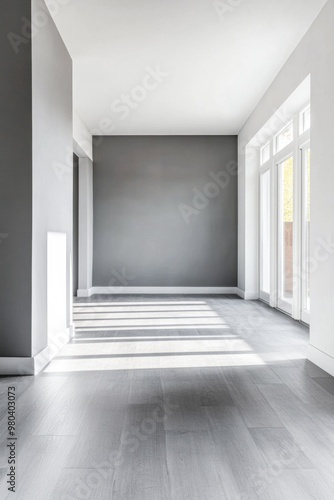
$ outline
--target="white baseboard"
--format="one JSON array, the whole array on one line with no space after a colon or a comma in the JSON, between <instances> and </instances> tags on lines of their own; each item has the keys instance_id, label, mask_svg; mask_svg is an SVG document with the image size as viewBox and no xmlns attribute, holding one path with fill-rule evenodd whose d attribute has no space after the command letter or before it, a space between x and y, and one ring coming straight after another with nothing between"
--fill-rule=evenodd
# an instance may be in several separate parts
<instances>
[{"instance_id":1,"label":"white baseboard","mask_svg":"<svg viewBox=\"0 0 334 500\"><path fill-rule=\"evenodd\" d=\"M237 287L236 292L237 295L245 300L258 300L259 298L259 293L257 292L246 292L238 288Z\"/></svg>"},{"instance_id":2,"label":"white baseboard","mask_svg":"<svg viewBox=\"0 0 334 500\"><path fill-rule=\"evenodd\" d=\"M70 324L70 328L69 326L67 330L68 331L69 339L71 340L75 335L75 325L73 322L71 326Z\"/></svg>"},{"instance_id":3,"label":"white baseboard","mask_svg":"<svg viewBox=\"0 0 334 500\"><path fill-rule=\"evenodd\" d=\"M204 294L236 294L236 287L114 287L110 287L95 287L85 290L78 290L77 295L79 297L89 297L95 294L158 294L156 295L169 294L173 295L182 294L193 295Z\"/></svg>"},{"instance_id":4,"label":"white baseboard","mask_svg":"<svg viewBox=\"0 0 334 500\"><path fill-rule=\"evenodd\" d=\"M45 368L45 367L58 353L63 346L74 336L75 329L74 324L67 328L66 332L61 338L60 336L57 344L50 345L33 357L5 357L0 358L0 375L24 376L25 375L36 375Z\"/></svg>"},{"instance_id":5,"label":"white baseboard","mask_svg":"<svg viewBox=\"0 0 334 500\"><path fill-rule=\"evenodd\" d=\"M334 358L325 353L311 345L310 344L308 348L307 359L313 363L332 376L334 376Z\"/></svg>"},{"instance_id":6,"label":"white baseboard","mask_svg":"<svg viewBox=\"0 0 334 500\"><path fill-rule=\"evenodd\" d=\"M74 335L75 329L74 324L67 328L65 335L59 335L57 341L49 345L44 349L36 355L34 357L34 375L36 375L46 367L50 362L58 353L69 341Z\"/></svg>"},{"instance_id":7,"label":"white baseboard","mask_svg":"<svg viewBox=\"0 0 334 500\"><path fill-rule=\"evenodd\" d=\"M89 297L95 293L93 288L88 288L90 289L78 289L77 292L77 297L86 298L84 297Z\"/></svg>"}]
</instances>

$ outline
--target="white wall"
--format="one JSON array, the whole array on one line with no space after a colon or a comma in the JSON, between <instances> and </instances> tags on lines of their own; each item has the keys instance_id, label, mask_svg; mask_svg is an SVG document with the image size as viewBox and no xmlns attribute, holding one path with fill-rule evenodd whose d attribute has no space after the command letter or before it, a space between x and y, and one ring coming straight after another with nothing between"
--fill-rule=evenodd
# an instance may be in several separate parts
<instances>
[{"instance_id":1,"label":"white wall","mask_svg":"<svg viewBox=\"0 0 334 500\"><path fill-rule=\"evenodd\" d=\"M319 242L329 240L334 242L334 175L332 146L334 134L334 33L333 27L334 11L334 0L329 0L305 36L290 57L239 133L239 234L239 253L238 257L239 273L239 288L247 293L257 287L257 265L258 253L256 248L257 242L257 233L251 230L257 227L257 211L254 207L254 188L252 188L251 172L247 172L246 145L307 76L311 74L311 96L312 118L311 143L312 157L311 192L311 256L317 259L317 266L311 276L311 332L309 358L334 375L334 252L332 248L318 252Z\"/></svg>"},{"instance_id":2,"label":"white wall","mask_svg":"<svg viewBox=\"0 0 334 500\"><path fill-rule=\"evenodd\" d=\"M66 233L67 248L66 255L66 327L70 328L72 324L72 276L71 269L72 247L73 146L72 129L72 61L45 5L43 0L32 0L32 17L38 13L43 12L47 19L40 28L34 30L32 53L32 97L33 119L33 212L32 261L32 355L39 353L48 345L47 330L47 232ZM67 332L63 332L65 338Z\"/></svg>"},{"instance_id":3,"label":"white wall","mask_svg":"<svg viewBox=\"0 0 334 500\"><path fill-rule=\"evenodd\" d=\"M78 296L89 296L89 291L92 287L93 250L93 162L88 158L79 158L79 191L78 195L79 199L79 246L78 273Z\"/></svg>"},{"instance_id":4,"label":"white wall","mask_svg":"<svg viewBox=\"0 0 334 500\"><path fill-rule=\"evenodd\" d=\"M93 160L93 148L92 135L87 128L85 124L81 118L75 110L73 110L73 137L75 145L75 153L80 157L87 157Z\"/></svg>"}]
</instances>

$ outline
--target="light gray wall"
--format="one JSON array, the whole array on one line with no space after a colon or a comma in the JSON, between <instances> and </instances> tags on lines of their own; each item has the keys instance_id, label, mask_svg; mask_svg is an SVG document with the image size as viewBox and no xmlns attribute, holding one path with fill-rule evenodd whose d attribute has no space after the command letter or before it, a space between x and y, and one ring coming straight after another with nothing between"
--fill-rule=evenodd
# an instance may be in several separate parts
<instances>
[{"instance_id":1,"label":"light gray wall","mask_svg":"<svg viewBox=\"0 0 334 500\"><path fill-rule=\"evenodd\" d=\"M197 136L111 137L103 137L102 143L94 148L94 225L93 286L159 286L234 287L237 283L237 178L235 169L237 156L237 138L233 136ZM197 210L194 189L202 192L205 188L214 196L201 203L208 206ZM233 173L223 175L227 185L214 187L210 173L219 173L227 169ZM185 221L180 209L182 204L198 211Z\"/></svg>"},{"instance_id":2,"label":"light gray wall","mask_svg":"<svg viewBox=\"0 0 334 500\"><path fill-rule=\"evenodd\" d=\"M33 347L33 356L46 347L48 342L47 327L47 232L66 233L67 239L67 295L66 299L67 315L67 326L71 325L72 279L71 259L72 255L73 166L72 95L72 61L50 15L47 13L48 19L44 26L40 28L33 38L32 57L33 83L33 222L32 311ZM43 0L32 0L33 17L39 11L48 12Z\"/></svg>"},{"instance_id":3,"label":"light gray wall","mask_svg":"<svg viewBox=\"0 0 334 500\"><path fill-rule=\"evenodd\" d=\"M250 140L307 76L311 74L311 114L312 118L311 137L311 244L310 251L312 262L317 261L311 274L311 329L309 358L334 375L334 253L331 244L334 240L334 198L333 194L334 178L333 157L334 117L334 32L333 28L334 10L334 0L328 0L324 8L282 69L242 129L239 136L239 165L241 174L239 180L239 287L247 290L247 284L257 280L253 273L257 256L255 249L256 242L247 235L248 228L256 225L254 219L258 215L248 209L247 201L252 194L247 191L250 184L248 176L245 146ZM327 249L318 253L321 242L330 242Z\"/></svg>"},{"instance_id":4,"label":"light gray wall","mask_svg":"<svg viewBox=\"0 0 334 500\"><path fill-rule=\"evenodd\" d=\"M91 159L87 157L79 157L79 244L79 255L78 282L79 289L78 296L83 290L85 294L92 286L93 249L93 163Z\"/></svg>"},{"instance_id":5,"label":"light gray wall","mask_svg":"<svg viewBox=\"0 0 334 500\"><path fill-rule=\"evenodd\" d=\"M0 356L31 356L31 269L32 247L31 242L32 220L32 122L31 99L32 90L31 81L31 41L27 39L17 47L16 54L7 34L21 35L22 18L31 19L31 0L1 0L0 5L0 70L1 74L0 85L0 232ZM17 40L12 36L13 43Z\"/></svg>"}]
</instances>

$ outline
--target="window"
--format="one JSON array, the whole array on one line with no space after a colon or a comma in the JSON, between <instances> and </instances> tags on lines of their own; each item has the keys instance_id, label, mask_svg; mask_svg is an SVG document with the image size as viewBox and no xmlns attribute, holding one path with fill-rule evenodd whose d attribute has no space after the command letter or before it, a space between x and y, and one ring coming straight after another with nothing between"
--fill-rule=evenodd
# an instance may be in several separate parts
<instances>
[{"instance_id":1,"label":"window","mask_svg":"<svg viewBox=\"0 0 334 500\"><path fill-rule=\"evenodd\" d=\"M276 153L280 152L283 149L293 141L293 123L291 122L288 126L281 131L276 137Z\"/></svg>"},{"instance_id":2,"label":"window","mask_svg":"<svg viewBox=\"0 0 334 500\"><path fill-rule=\"evenodd\" d=\"M261 165L262 165L267 162L270 158L270 142L268 142L261 150Z\"/></svg>"},{"instance_id":3,"label":"window","mask_svg":"<svg viewBox=\"0 0 334 500\"><path fill-rule=\"evenodd\" d=\"M289 314L294 318L309 323L310 311L310 286L311 280L310 263L310 235L311 201L310 162L311 155L310 144L311 109L309 105L294 115L292 120L285 124L281 131L260 147L259 188L259 220L260 224L259 261L260 298Z\"/></svg>"},{"instance_id":4,"label":"window","mask_svg":"<svg viewBox=\"0 0 334 500\"><path fill-rule=\"evenodd\" d=\"M300 134L304 133L305 132L310 129L311 123L311 109L309 105L307 108L303 110L300 114Z\"/></svg>"}]
</instances>

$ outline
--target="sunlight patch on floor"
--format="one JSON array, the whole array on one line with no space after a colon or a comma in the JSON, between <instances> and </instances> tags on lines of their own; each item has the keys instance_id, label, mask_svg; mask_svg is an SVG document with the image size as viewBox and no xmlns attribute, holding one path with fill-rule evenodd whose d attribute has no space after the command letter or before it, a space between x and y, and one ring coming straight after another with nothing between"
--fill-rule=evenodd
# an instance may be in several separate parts
<instances>
[{"instance_id":1,"label":"sunlight patch on floor","mask_svg":"<svg viewBox=\"0 0 334 500\"><path fill-rule=\"evenodd\" d=\"M186 340L211 339L215 339L219 340L226 339L236 339L239 337L236 335L227 334L229 335L198 335L194 336L190 335L172 335L168 336L164 335L158 336L124 336L124 337L117 335L118 336L111 335L106 336L104 335L91 337L85 336L75 337L72 341L73 343L98 342L110 342L133 341L140 340L144 341L149 340L153 340L166 341L174 339L188 341Z\"/></svg>"},{"instance_id":2,"label":"sunlight patch on floor","mask_svg":"<svg viewBox=\"0 0 334 500\"><path fill-rule=\"evenodd\" d=\"M75 310L76 309L82 307L86 308L87 307L91 307L114 306L131 306L135 307L141 305L139 306L151 305L153 306L160 305L164 306L169 305L192 305L190 306L203 305L209 307L205 301L167 301L169 300L163 301L138 301L134 300L130 302L117 301L105 302L104 301L98 302L92 302L88 303L78 302L73 304Z\"/></svg>"},{"instance_id":3,"label":"sunlight patch on floor","mask_svg":"<svg viewBox=\"0 0 334 500\"><path fill-rule=\"evenodd\" d=\"M186 330L203 329L226 330L230 330L230 327L228 325L206 324L197 325L199 324L190 323L192 324L174 325L176 324L168 325L167 324L161 325L155 325L157 324L151 326L147 325L136 326L132 325L120 326L121 325L110 327L105 326L101 327L76 327L76 332L80 334L80 333L95 332L128 331L133 331L164 330Z\"/></svg>"},{"instance_id":4,"label":"sunlight patch on floor","mask_svg":"<svg viewBox=\"0 0 334 500\"><path fill-rule=\"evenodd\" d=\"M265 365L266 363L257 355L253 353L246 354L241 354L211 355L206 355L162 356L146 356L134 358L132 357L125 357L113 359L99 358L69 359L67 360L55 358L46 369L45 372L49 373L64 372L87 371L118 370L157 369L180 368L220 367Z\"/></svg>"},{"instance_id":5,"label":"sunlight patch on floor","mask_svg":"<svg viewBox=\"0 0 334 500\"><path fill-rule=\"evenodd\" d=\"M162 301L103 302L74 303L74 318L77 336L63 348L59 356L52 361L45 371L50 373L80 371L119 370L208 367L242 366L265 365L265 361L253 351L248 342L234 334L229 325L206 301L175 301L166 300ZM167 336L163 331L173 330L180 335ZM155 330L153 336L145 335L145 331ZM192 330L187 338L186 330ZM209 330L215 330L211 336Z\"/></svg>"},{"instance_id":6,"label":"sunlight patch on floor","mask_svg":"<svg viewBox=\"0 0 334 500\"><path fill-rule=\"evenodd\" d=\"M131 342L121 343L104 343L90 344L70 343L65 346L61 352L61 356L99 355L114 356L126 354L131 355L146 353L152 355L164 353L204 353L213 352L211 353L226 351L227 353L231 351L241 351L246 352L251 350L248 344L243 339L227 340L209 340L203 339L178 342L177 340L173 340L162 342L152 340L151 341L142 342L139 338Z\"/></svg>"}]
</instances>

